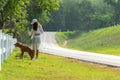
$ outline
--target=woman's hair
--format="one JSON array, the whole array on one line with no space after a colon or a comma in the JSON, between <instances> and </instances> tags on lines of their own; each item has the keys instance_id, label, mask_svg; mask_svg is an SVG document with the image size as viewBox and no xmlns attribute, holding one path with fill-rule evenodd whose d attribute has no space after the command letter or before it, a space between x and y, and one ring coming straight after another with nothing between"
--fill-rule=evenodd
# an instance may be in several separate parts
<instances>
[{"instance_id":1,"label":"woman's hair","mask_svg":"<svg viewBox=\"0 0 120 80\"><path fill-rule=\"evenodd\" d=\"M35 22L33 25L33 30L36 31L37 31L37 29L40 24L39 22Z\"/></svg>"}]
</instances>

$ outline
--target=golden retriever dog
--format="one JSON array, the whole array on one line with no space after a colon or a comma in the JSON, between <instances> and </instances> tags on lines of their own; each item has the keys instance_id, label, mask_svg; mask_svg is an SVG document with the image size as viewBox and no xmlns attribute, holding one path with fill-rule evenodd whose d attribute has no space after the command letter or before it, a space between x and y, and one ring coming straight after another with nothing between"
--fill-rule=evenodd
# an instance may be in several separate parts
<instances>
[{"instance_id":1,"label":"golden retriever dog","mask_svg":"<svg viewBox=\"0 0 120 80\"><path fill-rule=\"evenodd\" d=\"M20 48L21 52L20 58L23 58L24 54L24 52L28 52L29 55L31 60L34 58L34 50L33 50L29 47L28 46L23 44L19 42L18 41L15 45L15 46Z\"/></svg>"}]
</instances>

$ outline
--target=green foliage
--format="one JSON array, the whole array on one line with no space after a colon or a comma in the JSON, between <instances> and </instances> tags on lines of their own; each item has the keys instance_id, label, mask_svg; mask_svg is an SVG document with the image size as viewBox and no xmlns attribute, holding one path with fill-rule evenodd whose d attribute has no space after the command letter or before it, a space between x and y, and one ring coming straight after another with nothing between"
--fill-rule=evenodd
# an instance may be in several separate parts
<instances>
[{"instance_id":1,"label":"green foliage","mask_svg":"<svg viewBox=\"0 0 120 80\"><path fill-rule=\"evenodd\" d=\"M67 29L74 30L85 30L83 31L88 30L90 30L88 29L92 26L91 23L91 18L94 12L91 4L90 1L85 0L79 3L76 3L74 6L76 7L71 7L70 10L71 10L66 16L66 25Z\"/></svg>"},{"instance_id":2,"label":"green foliage","mask_svg":"<svg viewBox=\"0 0 120 80\"><path fill-rule=\"evenodd\" d=\"M1 28L3 32L8 33L11 35L12 35L18 39L18 41L20 41L26 43L30 42L30 40L28 38L29 34L28 33L31 27L30 23L33 18L37 18L40 22L44 24L50 21L49 16L51 13L59 9L59 1L61 0L1 0L0 3L0 30ZM25 35L22 34L24 33Z\"/></svg>"},{"instance_id":3,"label":"green foliage","mask_svg":"<svg viewBox=\"0 0 120 80\"><path fill-rule=\"evenodd\" d=\"M114 11L112 18L112 22L114 25L119 24L120 24L120 17L119 13L120 15L120 10L118 9L120 6L120 0L104 0L104 2L105 2L109 5L111 5Z\"/></svg>"},{"instance_id":4,"label":"green foliage","mask_svg":"<svg viewBox=\"0 0 120 80\"><path fill-rule=\"evenodd\" d=\"M59 1L61 0L34 0L32 1L31 1L29 5L27 11L28 9L28 14L29 14L28 18L30 21L34 18L37 18L40 22L44 24L49 22L49 15L53 12L59 9Z\"/></svg>"},{"instance_id":5,"label":"green foliage","mask_svg":"<svg viewBox=\"0 0 120 80\"><path fill-rule=\"evenodd\" d=\"M111 19L112 17L110 16L114 16L110 13L103 14L97 13L95 13L92 17L92 21L95 23L92 23L94 29L96 29L109 26L113 23L111 23Z\"/></svg>"},{"instance_id":6,"label":"green foliage","mask_svg":"<svg viewBox=\"0 0 120 80\"><path fill-rule=\"evenodd\" d=\"M7 2L9 0L1 0L0 3L0 11L2 11L4 6Z\"/></svg>"},{"instance_id":7,"label":"green foliage","mask_svg":"<svg viewBox=\"0 0 120 80\"><path fill-rule=\"evenodd\" d=\"M9 34L17 38L19 42L24 36L22 34L22 33L27 31L28 28L26 27L28 23L27 19L25 18L27 18L27 14L26 7L29 2L30 1L18 0L9 0L7 1L6 2L6 3L3 7L3 9L1 13L1 21L0 19L1 26L0 27L3 31L4 32ZM27 34L26 32L25 35ZM24 41L23 39L22 42ZM14 34L16 35L13 35Z\"/></svg>"},{"instance_id":8,"label":"green foliage","mask_svg":"<svg viewBox=\"0 0 120 80\"><path fill-rule=\"evenodd\" d=\"M17 22L15 23L21 22L19 21L26 17L25 13L25 9L23 8L27 5L24 4L27 3L23 0L16 0L18 1L14 0L8 0L4 6L2 11L1 14L1 21L0 19L1 22L0 23L4 23L2 24L4 25L0 26L1 27L3 27L1 28L6 27L4 26L8 24L6 23L13 22ZM23 24L24 24L24 23L23 22Z\"/></svg>"},{"instance_id":9,"label":"green foliage","mask_svg":"<svg viewBox=\"0 0 120 80\"><path fill-rule=\"evenodd\" d=\"M61 4L60 8L57 12L53 13L51 17L52 19L49 24L48 23L45 27L45 29L52 30L60 30L64 31L71 30L71 31L76 30L80 30L87 31L100 28L108 26L113 25L114 21L113 22L112 18L114 14L114 10L112 6L107 4L107 3L103 1L105 0L63 0L63 2L61 2ZM55 28L52 28L53 27Z\"/></svg>"}]
</instances>

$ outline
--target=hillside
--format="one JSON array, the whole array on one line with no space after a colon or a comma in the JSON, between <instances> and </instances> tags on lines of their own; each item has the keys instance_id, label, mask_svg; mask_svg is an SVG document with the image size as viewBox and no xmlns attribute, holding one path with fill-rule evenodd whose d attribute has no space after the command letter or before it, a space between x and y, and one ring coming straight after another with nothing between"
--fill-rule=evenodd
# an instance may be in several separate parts
<instances>
[{"instance_id":1,"label":"hillside","mask_svg":"<svg viewBox=\"0 0 120 80\"><path fill-rule=\"evenodd\" d=\"M116 26L114 26L106 28L95 30L87 32L77 32L77 34L74 32L61 32L57 34L57 40L60 45L61 43L61 46L65 47L79 50L88 51L100 53L111 54L116 55L120 55L120 25ZM67 43L67 44L63 46L64 41L68 42Z\"/></svg>"}]
</instances>

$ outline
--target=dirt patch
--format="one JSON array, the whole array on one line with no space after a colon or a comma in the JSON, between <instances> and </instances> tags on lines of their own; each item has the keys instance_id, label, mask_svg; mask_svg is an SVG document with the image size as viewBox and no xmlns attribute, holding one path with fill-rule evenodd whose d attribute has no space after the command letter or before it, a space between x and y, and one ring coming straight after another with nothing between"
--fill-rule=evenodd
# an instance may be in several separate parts
<instances>
[{"instance_id":1,"label":"dirt patch","mask_svg":"<svg viewBox=\"0 0 120 80\"><path fill-rule=\"evenodd\" d=\"M65 46L69 43L68 42L66 39L63 43L63 46Z\"/></svg>"}]
</instances>

